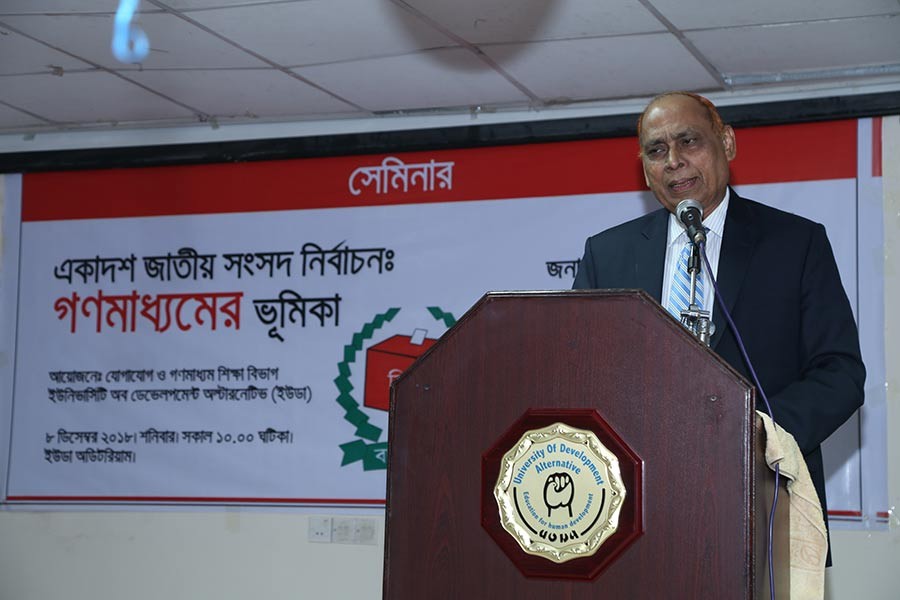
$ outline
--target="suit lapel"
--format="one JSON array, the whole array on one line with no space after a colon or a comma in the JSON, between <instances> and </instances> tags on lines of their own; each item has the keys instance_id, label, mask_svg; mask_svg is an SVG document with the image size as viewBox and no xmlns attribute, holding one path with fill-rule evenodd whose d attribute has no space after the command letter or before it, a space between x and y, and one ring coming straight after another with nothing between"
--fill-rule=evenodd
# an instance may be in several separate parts
<instances>
[{"instance_id":1,"label":"suit lapel","mask_svg":"<svg viewBox=\"0 0 900 600\"><path fill-rule=\"evenodd\" d=\"M749 262L759 238L759 231L749 205L732 190L723 235L723 240L717 272L717 281L722 298L730 313L732 312L744 281ZM715 349L727 327L727 323L721 310L718 306L713 319L716 328L710 346Z\"/></svg>"},{"instance_id":2,"label":"suit lapel","mask_svg":"<svg viewBox=\"0 0 900 600\"><path fill-rule=\"evenodd\" d=\"M668 211L661 209L653 213L641 231L643 237L635 250L635 273L636 287L645 290L661 303L662 283L664 268L668 227Z\"/></svg>"}]
</instances>

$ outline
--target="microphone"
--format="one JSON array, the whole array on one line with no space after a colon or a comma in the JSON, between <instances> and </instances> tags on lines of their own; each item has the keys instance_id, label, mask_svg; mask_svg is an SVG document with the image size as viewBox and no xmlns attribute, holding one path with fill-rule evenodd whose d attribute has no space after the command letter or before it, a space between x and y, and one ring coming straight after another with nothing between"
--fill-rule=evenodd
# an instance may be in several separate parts
<instances>
[{"instance_id":1,"label":"microphone","mask_svg":"<svg viewBox=\"0 0 900 600\"><path fill-rule=\"evenodd\" d=\"M698 202L692 199L685 199L678 203L676 210L676 217L683 223L687 229L687 233L692 242L697 245L706 241L706 233L702 225L702 207Z\"/></svg>"}]
</instances>

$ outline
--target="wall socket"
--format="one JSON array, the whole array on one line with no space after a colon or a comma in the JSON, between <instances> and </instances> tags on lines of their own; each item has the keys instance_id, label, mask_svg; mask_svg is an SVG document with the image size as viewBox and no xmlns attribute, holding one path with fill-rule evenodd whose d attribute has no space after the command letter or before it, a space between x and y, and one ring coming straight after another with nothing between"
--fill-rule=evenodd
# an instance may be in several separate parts
<instances>
[{"instance_id":1,"label":"wall socket","mask_svg":"<svg viewBox=\"0 0 900 600\"><path fill-rule=\"evenodd\" d=\"M332 543L374 545L378 544L378 534L377 523L375 519L362 517L346 517L308 516L308 541L316 543Z\"/></svg>"},{"instance_id":2,"label":"wall socket","mask_svg":"<svg viewBox=\"0 0 900 600\"><path fill-rule=\"evenodd\" d=\"M329 543L332 541L332 518L321 516L308 516L308 542Z\"/></svg>"}]
</instances>

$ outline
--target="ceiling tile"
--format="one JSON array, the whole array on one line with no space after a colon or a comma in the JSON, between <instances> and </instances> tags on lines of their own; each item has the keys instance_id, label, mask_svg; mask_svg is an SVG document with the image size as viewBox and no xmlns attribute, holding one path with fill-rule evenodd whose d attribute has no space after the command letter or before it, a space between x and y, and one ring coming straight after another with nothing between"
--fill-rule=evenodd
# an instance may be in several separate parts
<instances>
[{"instance_id":1,"label":"ceiling tile","mask_svg":"<svg viewBox=\"0 0 900 600\"><path fill-rule=\"evenodd\" d=\"M192 18L243 46L281 65L296 66L408 53L428 48L451 46L451 40L408 12L385 0L307 0L299 3L275 4L193 12L188 14Z\"/></svg>"},{"instance_id":2,"label":"ceiling tile","mask_svg":"<svg viewBox=\"0 0 900 600\"><path fill-rule=\"evenodd\" d=\"M99 71L67 74L62 77L47 75L34 75L12 76L2 78L3 85L0 89L0 101L25 109L55 121L92 123L96 122L152 120L178 118L193 115L189 110L127 82L113 74Z\"/></svg>"},{"instance_id":3,"label":"ceiling tile","mask_svg":"<svg viewBox=\"0 0 900 600\"><path fill-rule=\"evenodd\" d=\"M559 101L630 97L650 95L672 89L707 89L719 87L717 82L684 48L671 34L648 34L644 35L543 42L531 44L517 44L481 47L483 51L496 61L518 81L547 101Z\"/></svg>"},{"instance_id":4,"label":"ceiling tile","mask_svg":"<svg viewBox=\"0 0 900 600\"><path fill-rule=\"evenodd\" d=\"M873 18L843 20L791 25L767 26L691 32L687 36L703 54L709 57L719 70L730 75L745 73L774 73L807 70L844 68L867 65L900 64L900 17L871 17Z\"/></svg>"},{"instance_id":5,"label":"ceiling tile","mask_svg":"<svg viewBox=\"0 0 900 600\"><path fill-rule=\"evenodd\" d=\"M664 31L664 26L637 0L570 0L550 2L543 0L457 0L450 2L443 0L407 0L408 4L416 8L448 30L470 42L483 43L518 42L590 37L631 33Z\"/></svg>"},{"instance_id":6,"label":"ceiling tile","mask_svg":"<svg viewBox=\"0 0 900 600\"><path fill-rule=\"evenodd\" d=\"M750 2L711 2L707 0L649 0L654 6L679 29L709 28L833 19L840 18L896 13L900 12L900 4L895 0L756 0Z\"/></svg>"},{"instance_id":7,"label":"ceiling tile","mask_svg":"<svg viewBox=\"0 0 900 600\"><path fill-rule=\"evenodd\" d=\"M47 123L30 115L10 107L0 104L0 131L20 127L29 127L46 125Z\"/></svg>"},{"instance_id":8,"label":"ceiling tile","mask_svg":"<svg viewBox=\"0 0 900 600\"><path fill-rule=\"evenodd\" d=\"M0 75L38 73L47 73L59 68L66 70L71 69L87 69L92 68L89 64L47 47L42 44L3 27L0 22ZM4 85L0 78L0 86Z\"/></svg>"},{"instance_id":9,"label":"ceiling tile","mask_svg":"<svg viewBox=\"0 0 900 600\"><path fill-rule=\"evenodd\" d=\"M372 111L387 111L447 107L471 106L489 103L524 103L529 99L505 78L493 70L469 51L461 49L441 49L407 55L301 68L295 71L327 89Z\"/></svg>"},{"instance_id":10,"label":"ceiling tile","mask_svg":"<svg viewBox=\"0 0 900 600\"><path fill-rule=\"evenodd\" d=\"M252 67L265 66L263 62L212 35L173 15L160 13L143 15L136 22L148 36L151 48L150 54L141 64L147 68L179 67L184 68ZM129 68L116 60L110 49L113 29L113 15L70 15L6 17L4 21L24 33L83 58L111 69Z\"/></svg>"},{"instance_id":11,"label":"ceiling tile","mask_svg":"<svg viewBox=\"0 0 900 600\"><path fill-rule=\"evenodd\" d=\"M268 117L303 116L322 114L356 112L356 108L280 71L268 70L156 71L147 70L135 73L129 73L129 77L167 96L198 109L207 114L222 117L240 116L264 118Z\"/></svg>"}]
</instances>

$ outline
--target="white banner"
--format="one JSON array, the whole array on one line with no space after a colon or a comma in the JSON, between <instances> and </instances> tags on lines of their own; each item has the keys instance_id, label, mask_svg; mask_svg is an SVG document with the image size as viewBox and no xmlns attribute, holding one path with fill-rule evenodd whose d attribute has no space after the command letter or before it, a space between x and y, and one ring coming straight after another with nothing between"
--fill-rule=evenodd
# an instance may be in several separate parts
<instances>
[{"instance_id":1,"label":"white banner","mask_svg":"<svg viewBox=\"0 0 900 600\"><path fill-rule=\"evenodd\" d=\"M527 167L528 148L453 151L268 163L24 176L22 198L7 197L7 203L21 202L17 264L4 263L3 286L17 286L14 384L6 501L10 503L137 503L383 506L389 384L488 290L569 289L587 236L658 207L648 192L639 191L640 173L634 166L625 174L603 171L603 141L578 169L586 194L563 172L567 148L580 153L591 146L576 143L535 146L536 166ZM854 308L857 295L856 243L857 184L855 177L823 177L816 180L751 180L738 188L740 194L825 222ZM859 498L843 498L830 504L858 509ZM849 454L858 452L858 437L843 440ZM844 148L855 171L856 144ZM213 179L222 189L205 189Z\"/></svg>"}]
</instances>

